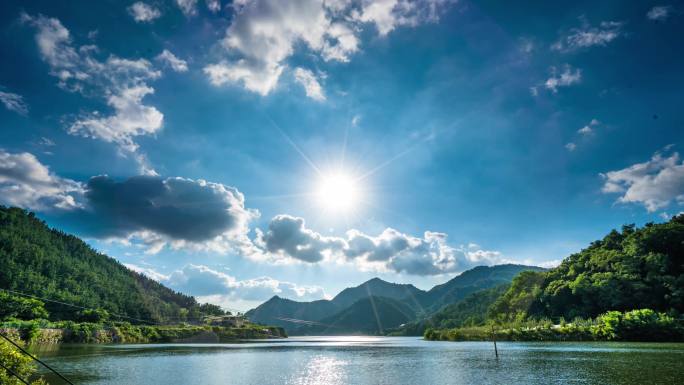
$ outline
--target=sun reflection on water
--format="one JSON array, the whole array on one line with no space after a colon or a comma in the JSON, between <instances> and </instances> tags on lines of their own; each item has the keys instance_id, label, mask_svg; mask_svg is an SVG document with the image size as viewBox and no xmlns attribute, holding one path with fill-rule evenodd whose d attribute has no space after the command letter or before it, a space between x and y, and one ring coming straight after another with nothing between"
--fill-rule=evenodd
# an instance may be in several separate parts
<instances>
[{"instance_id":1,"label":"sun reflection on water","mask_svg":"<svg viewBox=\"0 0 684 385\"><path fill-rule=\"evenodd\" d=\"M345 361L331 357L321 356L315 356L308 364L306 370L290 383L294 385L314 385L323 384L330 385L343 384L347 383L347 378L344 368L348 363Z\"/></svg>"}]
</instances>

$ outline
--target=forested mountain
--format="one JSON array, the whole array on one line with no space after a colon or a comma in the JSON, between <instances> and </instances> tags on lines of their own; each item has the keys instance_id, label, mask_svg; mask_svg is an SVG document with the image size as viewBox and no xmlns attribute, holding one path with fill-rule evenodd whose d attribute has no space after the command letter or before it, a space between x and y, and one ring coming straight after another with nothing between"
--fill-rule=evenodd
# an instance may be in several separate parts
<instances>
[{"instance_id":1,"label":"forested mountain","mask_svg":"<svg viewBox=\"0 0 684 385\"><path fill-rule=\"evenodd\" d=\"M512 264L503 264L505 265L487 266L478 266L472 269L466 271L443 284L434 287L428 291L422 301L425 307L429 309L428 313L436 311L446 305L455 303L466 297L468 294L503 284L510 283L516 275L523 271L545 271L541 267Z\"/></svg>"},{"instance_id":2,"label":"forested mountain","mask_svg":"<svg viewBox=\"0 0 684 385\"><path fill-rule=\"evenodd\" d=\"M20 209L0 206L0 289L6 289L89 308L103 309L110 313L156 322L175 322L196 319L203 313L221 313L220 309L213 305L199 305L193 297L178 293L142 275L128 269L112 258L97 252L80 239L49 227L32 214ZM72 320L80 316L77 309L47 301L45 305L52 320Z\"/></svg>"},{"instance_id":3,"label":"forested mountain","mask_svg":"<svg viewBox=\"0 0 684 385\"><path fill-rule=\"evenodd\" d=\"M413 335L417 336L422 335L429 328L452 328L482 324L486 320L489 308L501 295L507 291L511 284L506 283L495 287L474 292L468 295L459 302L448 305L426 318L406 324L394 333L402 335Z\"/></svg>"},{"instance_id":4,"label":"forested mountain","mask_svg":"<svg viewBox=\"0 0 684 385\"><path fill-rule=\"evenodd\" d=\"M414 319L416 315L415 310L402 301L384 297L371 296L363 298L336 314L322 319L317 324L301 326L295 331L296 334L317 335L356 334L375 334L382 335L388 329L395 328Z\"/></svg>"},{"instance_id":5,"label":"forested mountain","mask_svg":"<svg viewBox=\"0 0 684 385\"><path fill-rule=\"evenodd\" d=\"M415 298L425 294L425 292L410 284L399 284L387 282L378 278L374 278L365 282L358 286L351 288L346 288L333 298L331 302L335 304L338 308L342 309L352 305L359 300L373 296L389 298L399 300L410 298Z\"/></svg>"},{"instance_id":6,"label":"forested mountain","mask_svg":"<svg viewBox=\"0 0 684 385\"><path fill-rule=\"evenodd\" d=\"M527 270L539 271L544 269L536 267L511 264L487 267L480 266L464 272L445 283L434 287L429 291L423 291L412 285L386 282L378 278L374 278L355 287L345 289L330 301L322 300L310 302L296 302L276 296L245 314L254 322L280 326L292 334L314 334L327 330L332 333L338 333L342 330L347 332L376 334L380 332L374 312L378 314L378 318L387 322L381 324L381 329L385 331L405 323L426 317L448 304L454 303L475 292L510 282L517 273ZM327 325L334 325L334 328L308 326L301 322L316 322ZM376 310L369 306L373 304L367 300L371 296L376 298ZM360 318L357 323L350 314Z\"/></svg>"},{"instance_id":7,"label":"forested mountain","mask_svg":"<svg viewBox=\"0 0 684 385\"><path fill-rule=\"evenodd\" d=\"M249 311L245 314L251 321L259 323L283 327L287 330L291 330L299 325L293 321L295 320L318 321L341 310L333 302L326 300L321 300L309 302L299 302L275 296L256 308Z\"/></svg>"},{"instance_id":8,"label":"forested mountain","mask_svg":"<svg viewBox=\"0 0 684 385\"><path fill-rule=\"evenodd\" d=\"M566 258L558 267L547 272L522 274L514 280L509 290L492 306L491 316L503 319L524 318L529 316L572 319L576 317L593 317L610 310L624 311L641 308L648 308L656 311L680 314L684 311L684 223L684 215L680 215L663 224L647 224L642 228L637 228L633 225L624 226L620 232L613 230L601 240L595 241L587 248Z\"/></svg>"}]
</instances>

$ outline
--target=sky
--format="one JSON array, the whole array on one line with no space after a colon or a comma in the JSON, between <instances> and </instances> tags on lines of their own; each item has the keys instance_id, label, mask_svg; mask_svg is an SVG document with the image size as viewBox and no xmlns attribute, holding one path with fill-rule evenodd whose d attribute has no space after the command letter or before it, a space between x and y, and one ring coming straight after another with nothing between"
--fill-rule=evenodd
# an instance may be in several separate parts
<instances>
[{"instance_id":1,"label":"sky","mask_svg":"<svg viewBox=\"0 0 684 385\"><path fill-rule=\"evenodd\" d=\"M327 298L376 276L427 289L475 266L517 262L550 267L622 224L665 221L682 211L684 187L682 91L684 84L684 3L606 1L569 3L430 0L319 0L31 1L9 1L0 3L0 204L30 209L51 226L79 236L97 250L170 287L231 309L246 310L275 295L301 301Z\"/></svg>"}]
</instances>

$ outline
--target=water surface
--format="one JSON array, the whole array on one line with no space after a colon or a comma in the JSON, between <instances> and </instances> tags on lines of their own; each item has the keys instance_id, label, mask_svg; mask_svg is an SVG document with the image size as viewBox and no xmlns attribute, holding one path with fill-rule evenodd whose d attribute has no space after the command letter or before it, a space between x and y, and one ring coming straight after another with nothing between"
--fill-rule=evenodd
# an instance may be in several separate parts
<instances>
[{"instance_id":1,"label":"water surface","mask_svg":"<svg viewBox=\"0 0 684 385\"><path fill-rule=\"evenodd\" d=\"M500 358L495 358L492 344L484 342L437 342L408 337L296 337L283 340L234 344L174 345L65 345L37 352L50 364L65 374L76 384L101 385L126 384L203 385L224 384L257 385L282 384L356 384L360 385L381 384L669 384L684 383L684 344L612 343L498 343ZM52 385L60 384L59 380L48 377Z\"/></svg>"}]
</instances>

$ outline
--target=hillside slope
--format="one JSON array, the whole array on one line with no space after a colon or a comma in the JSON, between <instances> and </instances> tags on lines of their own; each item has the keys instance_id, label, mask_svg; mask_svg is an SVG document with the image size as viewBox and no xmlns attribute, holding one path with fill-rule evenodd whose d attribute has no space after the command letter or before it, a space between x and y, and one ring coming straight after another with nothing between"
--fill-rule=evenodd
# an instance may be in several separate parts
<instances>
[{"instance_id":1,"label":"hillside slope","mask_svg":"<svg viewBox=\"0 0 684 385\"><path fill-rule=\"evenodd\" d=\"M626 311L643 308L676 314L684 314L684 215L680 215L665 223L657 224L647 224L639 229L633 225L623 226L621 233L614 230L602 239L594 242L587 248L566 258L559 266L544 273L527 273L516 277L510 288L492 307L490 316L502 319L522 318L527 316L535 318L548 317L555 319L563 316L567 321L577 317L594 317L607 311Z\"/></svg>"},{"instance_id":2,"label":"hillside slope","mask_svg":"<svg viewBox=\"0 0 684 385\"><path fill-rule=\"evenodd\" d=\"M291 333L298 335L321 335L354 334L383 335L387 329L395 328L414 319L416 315L414 309L402 302L394 299L383 297L372 296L361 299L338 313L320 320L318 324L299 327Z\"/></svg>"},{"instance_id":3,"label":"hillside slope","mask_svg":"<svg viewBox=\"0 0 684 385\"><path fill-rule=\"evenodd\" d=\"M97 252L80 239L49 227L32 214L21 209L0 207L0 289L7 289L90 308L100 308L112 313L155 322L176 322L200 317L200 306L193 297L178 293L142 275L128 269L112 258ZM52 320L70 320L75 318L77 311L73 308L50 302L45 304ZM201 311L220 312L217 307L208 304Z\"/></svg>"}]
</instances>

